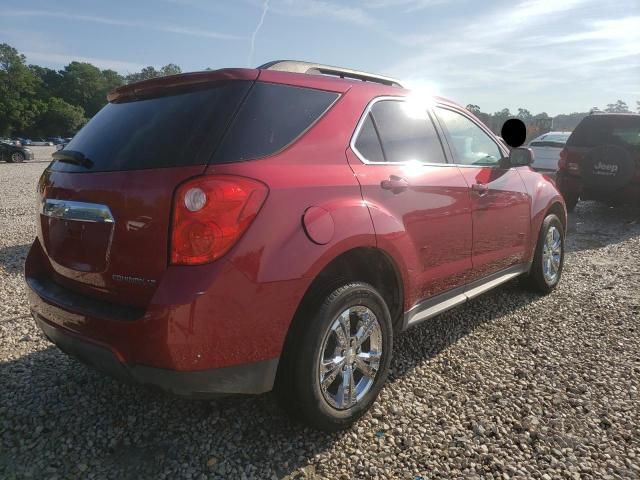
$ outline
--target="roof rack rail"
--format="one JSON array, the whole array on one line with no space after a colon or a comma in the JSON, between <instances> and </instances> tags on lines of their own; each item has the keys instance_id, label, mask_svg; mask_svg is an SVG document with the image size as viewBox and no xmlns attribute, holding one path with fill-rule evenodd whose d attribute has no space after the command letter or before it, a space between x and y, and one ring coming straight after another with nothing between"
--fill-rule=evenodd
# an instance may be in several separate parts
<instances>
[{"instance_id":1,"label":"roof rack rail","mask_svg":"<svg viewBox=\"0 0 640 480\"><path fill-rule=\"evenodd\" d=\"M327 75L336 76L341 78L354 79L360 80L364 82L372 82L403 88L398 80L388 77L345 68L331 66L308 62L291 60L277 60L269 62L257 67L259 69L283 71L297 73Z\"/></svg>"}]
</instances>

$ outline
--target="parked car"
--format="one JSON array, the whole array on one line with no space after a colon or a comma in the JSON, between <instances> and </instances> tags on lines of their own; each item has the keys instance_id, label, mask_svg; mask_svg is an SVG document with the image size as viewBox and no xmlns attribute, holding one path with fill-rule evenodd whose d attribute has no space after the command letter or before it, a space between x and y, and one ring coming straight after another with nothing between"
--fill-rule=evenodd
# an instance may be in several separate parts
<instances>
[{"instance_id":1,"label":"parked car","mask_svg":"<svg viewBox=\"0 0 640 480\"><path fill-rule=\"evenodd\" d=\"M560 158L560 153L564 147L571 132L549 132L539 136L531 141L528 146L534 151L534 162L531 167L539 171L556 172L558 168L558 162Z\"/></svg>"},{"instance_id":2,"label":"parked car","mask_svg":"<svg viewBox=\"0 0 640 480\"><path fill-rule=\"evenodd\" d=\"M33 152L29 148L12 144L10 142L2 141L0 143L0 160L10 163L20 163L26 160L33 160L34 156Z\"/></svg>"},{"instance_id":3,"label":"parked car","mask_svg":"<svg viewBox=\"0 0 640 480\"><path fill-rule=\"evenodd\" d=\"M65 141L66 140L59 136L57 137L47 137L47 141L48 141L53 145L58 145L64 143Z\"/></svg>"},{"instance_id":4,"label":"parked car","mask_svg":"<svg viewBox=\"0 0 640 480\"><path fill-rule=\"evenodd\" d=\"M32 143L31 139L27 138L19 137L15 139L20 145L25 146L30 146Z\"/></svg>"},{"instance_id":5,"label":"parked car","mask_svg":"<svg viewBox=\"0 0 640 480\"><path fill-rule=\"evenodd\" d=\"M58 151L63 150L64 148L67 144L67 142L63 143L62 143L55 145L55 150ZM54 152L52 155L53 155L56 153Z\"/></svg>"},{"instance_id":6,"label":"parked car","mask_svg":"<svg viewBox=\"0 0 640 480\"><path fill-rule=\"evenodd\" d=\"M31 145L36 146L52 146L55 144L54 143L47 139L42 138L38 138L31 141Z\"/></svg>"},{"instance_id":7,"label":"parked car","mask_svg":"<svg viewBox=\"0 0 640 480\"><path fill-rule=\"evenodd\" d=\"M158 386L179 395L256 394L275 389L285 409L316 428L334 430L346 427L372 406L388 375L394 335L518 276L532 289L548 294L557 286L563 269L566 210L561 196L553 184L530 168L531 150L507 148L466 109L444 98L419 100L395 80L351 70L302 62L280 61L254 69L227 69L154 79L120 87L108 95L109 103L58 153L39 181L38 234L26 259L25 274L31 311L45 334L64 351L115 377Z\"/></svg>"},{"instance_id":8,"label":"parked car","mask_svg":"<svg viewBox=\"0 0 640 480\"><path fill-rule=\"evenodd\" d=\"M591 114L583 119L570 136L561 154L557 178L558 186L564 196L568 210L573 210L580 199L585 200L597 200L613 203L631 202L640 205L640 114Z\"/></svg>"}]
</instances>

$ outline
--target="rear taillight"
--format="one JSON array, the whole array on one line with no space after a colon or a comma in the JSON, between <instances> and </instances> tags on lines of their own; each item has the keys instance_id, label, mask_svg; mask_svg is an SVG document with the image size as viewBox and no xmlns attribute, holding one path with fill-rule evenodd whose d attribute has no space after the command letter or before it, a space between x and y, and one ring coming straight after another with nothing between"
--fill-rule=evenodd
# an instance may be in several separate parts
<instances>
[{"instance_id":1,"label":"rear taillight","mask_svg":"<svg viewBox=\"0 0 640 480\"><path fill-rule=\"evenodd\" d=\"M568 171L576 173L580 172L579 171L579 166L575 158L571 158L571 156L566 148L563 148L560 153L560 158L558 162L558 169L562 171Z\"/></svg>"},{"instance_id":2,"label":"rear taillight","mask_svg":"<svg viewBox=\"0 0 640 480\"><path fill-rule=\"evenodd\" d=\"M558 169L562 170L566 169L567 155L568 156L567 150L564 147L559 154Z\"/></svg>"},{"instance_id":3,"label":"rear taillight","mask_svg":"<svg viewBox=\"0 0 640 480\"><path fill-rule=\"evenodd\" d=\"M183 184L177 189L174 199L171 237L170 258L172 264L192 265L210 262L224 255L239 239L253 221L263 204L268 194L268 187L259 181L247 178L227 175L197 177Z\"/></svg>"}]
</instances>

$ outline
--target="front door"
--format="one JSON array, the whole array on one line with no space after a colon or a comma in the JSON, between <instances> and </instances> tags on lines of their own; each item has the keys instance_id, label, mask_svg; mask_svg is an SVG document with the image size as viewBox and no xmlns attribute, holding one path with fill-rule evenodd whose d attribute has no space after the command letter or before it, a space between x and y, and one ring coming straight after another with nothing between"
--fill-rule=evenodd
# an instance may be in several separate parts
<instances>
[{"instance_id":1,"label":"front door","mask_svg":"<svg viewBox=\"0 0 640 480\"><path fill-rule=\"evenodd\" d=\"M471 253L471 206L467 185L459 169L454 165L446 163L441 140L426 108L418 110L400 97L375 99L360 123L347 154L349 162L361 185L363 196L370 210L379 246L406 263L402 267L409 272L409 284L405 286L408 308L423 299L465 284L472 272Z\"/></svg>"},{"instance_id":2,"label":"front door","mask_svg":"<svg viewBox=\"0 0 640 480\"><path fill-rule=\"evenodd\" d=\"M485 130L465 113L451 106L438 106L435 110L445 133L454 162L458 164L469 188L473 212L473 280L478 279L515 265L522 264L527 257L530 234L530 218L531 200L524 183L516 168L502 168L500 160L505 154Z\"/></svg>"}]
</instances>

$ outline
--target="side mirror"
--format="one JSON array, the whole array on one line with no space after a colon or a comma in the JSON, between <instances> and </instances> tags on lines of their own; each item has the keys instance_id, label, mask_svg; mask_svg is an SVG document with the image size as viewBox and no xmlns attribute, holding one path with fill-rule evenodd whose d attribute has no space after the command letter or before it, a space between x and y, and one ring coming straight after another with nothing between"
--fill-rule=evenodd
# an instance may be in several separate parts
<instances>
[{"instance_id":1,"label":"side mirror","mask_svg":"<svg viewBox=\"0 0 640 480\"><path fill-rule=\"evenodd\" d=\"M519 147L521 148L514 148L510 151L509 158L509 163L511 167L527 166L533 164L534 160L534 154L531 148Z\"/></svg>"}]
</instances>

